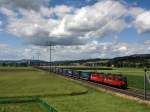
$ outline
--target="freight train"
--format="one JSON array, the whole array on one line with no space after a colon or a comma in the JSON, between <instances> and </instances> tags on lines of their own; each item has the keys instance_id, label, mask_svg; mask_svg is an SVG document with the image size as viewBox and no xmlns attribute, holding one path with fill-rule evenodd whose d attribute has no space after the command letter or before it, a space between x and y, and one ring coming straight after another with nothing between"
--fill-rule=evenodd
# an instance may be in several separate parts
<instances>
[{"instance_id":1,"label":"freight train","mask_svg":"<svg viewBox=\"0 0 150 112\"><path fill-rule=\"evenodd\" d=\"M120 74L109 74L101 73L93 72L81 71L70 69L61 68L55 67L56 68L52 68L51 71L52 72L62 75L71 77L85 80L90 81L97 83L98 83L110 86L119 88L123 89L127 89L128 86L127 77Z\"/></svg>"}]
</instances>

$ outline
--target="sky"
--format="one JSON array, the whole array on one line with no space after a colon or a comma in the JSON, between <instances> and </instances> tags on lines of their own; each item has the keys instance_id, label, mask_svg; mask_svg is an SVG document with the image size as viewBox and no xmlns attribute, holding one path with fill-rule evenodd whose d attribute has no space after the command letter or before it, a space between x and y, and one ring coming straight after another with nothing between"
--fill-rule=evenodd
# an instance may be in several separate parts
<instances>
[{"instance_id":1,"label":"sky","mask_svg":"<svg viewBox=\"0 0 150 112\"><path fill-rule=\"evenodd\" d=\"M135 54L146 54L150 53L150 0L0 0L0 60L8 60L31 59L38 59L39 55L41 60L49 60L49 45L53 45L52 54L52 60L76 60L80 59L101 58L112 58L121 56L125 56Z\"/></svg>"}]
</instances>

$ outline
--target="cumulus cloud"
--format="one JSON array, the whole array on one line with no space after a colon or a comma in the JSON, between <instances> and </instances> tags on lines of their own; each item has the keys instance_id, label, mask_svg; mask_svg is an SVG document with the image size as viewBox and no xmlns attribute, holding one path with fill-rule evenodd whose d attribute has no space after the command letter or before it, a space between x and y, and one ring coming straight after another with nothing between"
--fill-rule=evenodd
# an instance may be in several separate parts
<instances>
[{"instance_id":1,"label":"cumulus cloud","mask_svg":"<svg viewBox=\"0 0 150 112\"><path fill-rule=\"evenodd\" d=\"M136 28L137 28L139 33L150 32L150 11L146 11L142 13L137 16L135 22L134 21Z\"/></svg>"},{"instance_id":2,"label":"cumulus cloud","mask_svg":"<svg viewBox=\"0 0 150 112\"><path fill-rule=\"evenodd\" d=\"M42 6L41 5L40 10L41 16L44 16L49 17L54 16L54 15L58 17L62 17L65 16L65 15L70 13L74 11L75 9L76 8L64 5L59 5L52 8L50 8Z\"/></svg>"},{"instance_id":3,"label":"cumulus cloud","mask_svg":"<svg viewBox=\"0 0 150 112\"><path fill-rule=\"evenodd\" d=\"M39 10L39 9L42 3L44 6L44 3L48 2L50 0L0 0L0 6L2 6L10 8L22 8L31 10L31 9L35 10Z\"/></svg>"},{"instance_id":4,"label":"cumulus cloud","mask_svg":"<svg viewBox=\"0 0 150 112\"><path fill-rule=\"evenodd\" d=\"M109 1L104 1L98 2L91 6L87 6L80 8L76 9L71 7L62 5L63 6L57 6L51 9L42 7L41 8L39 12L32 10L29 11L22 9L19 10L19 14L22 16L18 18L18 13L14 12L12 13L8 8L7 11L2 11L7 14L9 19L8 24L5 29L10 33L16 35L16 36L25 38L28 42L34 43L38 45L45 45L49 42L56 45L76 45L85 44L89 42L91 42L91 40L99 41L99 39L113 32L117 32L122 30L127 26L125 21L123 18L126 14L127 10L125 6L119 2L115 1L113 1L107 0ZM55 15L59 18L52 18L53 15ZM45 19L45 16L49 18ZM13 15L17 15L17 17L15 16Z\"/></svg>"},{"instance_id":5,"label":"cumulus cloud","mask_svg":"<svg viewBox=\"0 0 150 112\"><path fill-rule=\"evenodd\" d=\"M130 24L136 27L140 33L149 32L150 30L150 12L138 7L129 7L125 4L117 0L99 0L95 4L78 8L70 7L72 6L61 5L53 7L48 7L44 5L43 1L47 2L50 0L0 0L0 12L7 17L5 26L3 30L7 31L7 32L25 40L32 45L28 48L13 49L9 46L0 44L0 57L13 58L32 58L33 55L36 55L36 52L40 51L41 57L43 59L48 60L48 49L49 48L45 47L50 44L59 46L55 46L55 50L53 53L53 60L67 60L76 59L104 57L107 58L126 55L142 53L149 53L150 49L148 46L150 42L146 41L143 46L141 43L140 48L138 44L131 44L120 42L101 42L102 38L114 32L120 32L126 28ZM132 17L132 21L127 23L125 17ZM33 46L37 44L39 46ZM45 46L41 48L40 46ZM2 21L0 24L3 24Z\"/></svg>"},{"instance_id":6,"label":"cumulus cloud","mask_svg":"<svg viewBox=\"0 0 150 112\"><path fill-rule=\"evenodd\" d=\"M142 8L140 7L129 7L128 9L127 16L131 17L134 19L129 23L127 24L130 24L131 27L135 27L137 29L138 33L142 33L141 34L146 32L150 32L150 11Z\"/></svg>"},{"instance_id":7,"label":"cumulus cloud","mask_svg":"<svg viewBox=\"0 0 150 112\"><path fill-rule=\"evenodd\" d=\"M145 10L143 8L137 7L130 7L129 10L128 14L130 15L135 19L138 15L142 14Z\"/></svg>"}]
</instances>

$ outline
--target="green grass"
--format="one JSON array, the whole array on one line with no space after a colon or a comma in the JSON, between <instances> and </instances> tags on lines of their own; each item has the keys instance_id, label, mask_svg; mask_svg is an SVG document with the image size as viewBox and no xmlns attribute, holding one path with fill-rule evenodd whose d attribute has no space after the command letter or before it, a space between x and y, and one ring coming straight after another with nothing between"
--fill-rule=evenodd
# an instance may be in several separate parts
<instances>
[{"instance_id":1,"label":"green grass","mask_svg":"<svg viewBox=\"0 0 150 112\"><path fill-rule=\"evenodd\" d=\"M51 74L50 76L48 73L36 70L29 68L29 70L25 68L26 69L22 69L22 73L21 71L17 69L15 70L11 68L12 70L13 71L6 70L6 72L3 71L1 72L2 67L0 70L0 97L8 97L23 96L44 95L42 96L51 95L63 95L67 94L78 93L87 91L87 89L79 85L74 84L74 83L57 77Z\"/></svg>"},{"instance_id":2,"label":"green grass","mask_svg":"<svg viewBox=\"0 0 150 112\"><path fill-rule=\"evenodd\" d=\"M81 70L96 70L100 69L101 71L101 69L110 70L113 68L111 67L97 67L83 66L56 66L57 67L68 69ZM55 67L55 66L54 66L54 67Z\"/></svg>"},{"instance_id":3,"label":"green grass","mask_svg":"<svg viewBox=\"0 0 150 112\"><path fill-rule=\"evenodd\" d=\"M112 95L109 93L101 92L93 90L90 90L88 94L79 96L70 96L66 97L52 98L47 98L43 99L45 100L50 104L56 109L60 112L150 112L150 105L149 107L143 104L136 103L135 101L131 101L126 99L123 99L119 97Z\"/></svg>"},{"instance_id":4,"label":"green grass","mask_svg":"<svg viewBox=\"0 0 150 112\"><path fill-rule=\"evenodd\" d=\"M12 97L21 96L19 97L26 96L32 96L41 95L41 98L45 101L51 106L53 107L60 112L149 112L150 110L150 106L144 105L145 104L140 104L134 101L129 100L115 96L112 94L95 90L87 87L82 86L72 81L67 80L59 76L55 76L54 74L49 74L45 72L30 68L0 68L0 97ZM18 103L16 104L0 104L0 110L5 109L9 111L7 112L45 112L41 106L37 103ZM88 89L88 93L80 95L71 95L69 94L75 93L79 93L87 91Z\"/></svg>"},{"instance_id":5,"label":"green grass","mask_svg":"<svg viewBox=\"0 0 150 112\"><path fill-rule=\"evenodd\" d=\"M37 70L30 67L0 67L0 72L17 72L30 71L37 71Z\"/></svg>"},{"instance_id":6,"label":"green grass","mask_svg":"<svg viewBox=\"0 0 150 112\"><path fill-rule=\"evenodd\" d=\"M46 109L39 104L37 103L19 103L21 104L17 103L16 104L14 103L12 104L0 104L0 112L46 112Z\"/></svg>"}]
</instances>

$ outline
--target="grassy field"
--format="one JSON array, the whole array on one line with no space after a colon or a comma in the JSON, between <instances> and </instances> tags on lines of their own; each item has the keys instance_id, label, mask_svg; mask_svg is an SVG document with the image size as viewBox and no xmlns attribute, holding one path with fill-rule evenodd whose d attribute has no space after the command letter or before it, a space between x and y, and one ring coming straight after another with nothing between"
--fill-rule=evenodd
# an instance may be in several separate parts
<instances>
[{"instance_id":1,"label":"grassy field","mask_svg":"<svg viewBox=\"0 0 150 112\"><path fill-rule=\"evenodd\" d=\"M19 103L21 104L17 103L13 103L15 104L0 104L0 112L46 112L45 107L44 109L41 105L40 107L40 104L36 103Z\"/></svg>"},{"instance_id":2,"label":"grassy field","mask_svg":"<svg viewBox=\"0 0 150 112\"><path fill-rule=\"evenodd\" d=\"M56 98L45 98L44 100L48 102L50 104L60 112L150 112L150 106L142 105L141 103L141 105L133 101L131 101L124 99L121 98L110 94L110 93L101 92L90 89L88 94L79 96L72 96Z\"/></svg>"},{"instance_id":3,"label":"grassy field","mask_svg":"<svg viewBox=\"0 0 150 112\"><path fill-rule=\"evenodd\" d=\"M13 97L32 96L36 96L38 95L45 101L50 105L60 112L149 112L150 110L150 106L144 104L140 104L134 101L131 101L114 95L109 93L99 91L86 87L80 85L72 81L67 80L59 76L55 76L54 74L49 74L45 72L30 68L0 68L0 97ZM9 111L6 112L46 112L40 107L38 103L18 103L16 104L0 104L0 112L4 109ZM72 93L81 93L85 92L88 91L86 94L77 95Z\"/></svg>"},{"instance_id":4,"label":"grassy field","mask_svg":"<svg viewBox=\"0 0 150 112\"><path fill-rule=\"evenodd\" d=\"M81 86L75 84L69 81L64 80L60 78L55 77L54 75L50 75L44 72L29 68L24 68L12 69L14 68L8 69L4 68L6 69L1 68L0 71L0 97L6 97L25 96L41 95L43 96L50 95L61 95L77 93L83 92L87 90L87 89Z\"/></svg>"}]
</instances>

